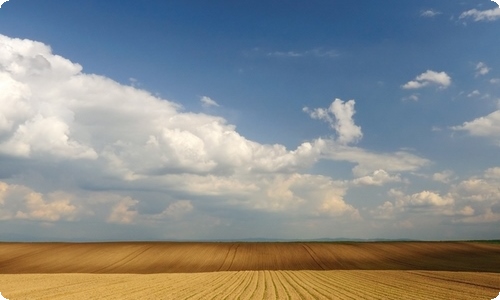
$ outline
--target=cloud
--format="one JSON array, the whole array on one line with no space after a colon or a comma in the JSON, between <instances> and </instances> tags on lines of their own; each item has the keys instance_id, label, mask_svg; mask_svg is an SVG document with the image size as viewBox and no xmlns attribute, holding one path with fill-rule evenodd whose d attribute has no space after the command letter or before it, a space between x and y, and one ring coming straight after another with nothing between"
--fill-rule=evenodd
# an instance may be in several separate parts
<instances>
[{"instance_id":1,"label":"cloud","mask_svg":"<svg viewBox=\"0 0 500 300\"><path fill-rule=\"evenodd\" d=\"M483 62L479 62L476 66L475 68L476 72L475 76L477 77L480 76L488 74L491 69L484 63Z\"/></svg>"},{"instance_id":2,"label":"cloud","mask_svg":"<svg viewBox=\"0 0 500 300\"><path fill-rule=\"evenodd\" d=\"M438 222L475 224L500 222L500 189L499 185L500 175L500 167L495 167L485 170L480 176L474 176L447 187L448 190L443 192L424 190L416 193L408 194L398 189L390 189L387 195L394 200L386 201L370 211L370 215L375 219L384 220L425 220L425 222L433 222L432 217L439 217ZM450 171L434 174L433 179L447 183L451 181L449 178L454 174ZM414 218L418 215L418 219ZM424 214L426 218L422 217Z\"/></svg>"},{"instance_id":3,"label":"cloud","mask_svg":"<svg viewBox=\"0 0 500 300\"><path fill-rule=\"evenodd\" d=\"M469 122L465 122L461 125L457 126L453 126L452 129L456 131L467 131L470 135L488 138L492 140L500 147L500 110L497 110L486 116L477 118Z\"/></svg>"},{"instance_id":4,"label":"cloud","mask_svg":"<svg viewBox=\"0 0 500 300\"><path fill-rule=\"evenodd\" d=\"M330 141L324 141L325 145L322 151L323 158L338 161L348 161L356 164L352 171L355 176L360 177L370 175L376 171L382 169L389 173L396 172L406 172L415 171L430 164L429 160L408 152L406 151L399 151L391 153L381 153L371 152L361 148L342 145L337 144Z\"/></svg>"},{"instance_id":5,"label":"cloud","mask_svg":"<svg viewBox=\"0 0 500 300\"><path fill-rule=\"evenodd\" d=\"M151 220L156 222L173 217L189 217L199 198L215 197L208 207L241 208L264 212L304 214L312 218L342 217L359 218L358 210L343 200L347 186L330 178L300 173L313 165L321 156L326 144L322 139L304 142L292 151L279 144L263 144L246 139L221 117L201 113L183 112L181 105L159 98L133 86L123 85L103 76L82 73L82 67L52 53L50 47L34 41L9 38L0 34L0 101L6 105L0 106L0 161L8 163L17 178L28 177L46 190L56 187L57 194L37 192L26 185L16 198L3 197L1 201L23 209L6 209L2 206L2 218L37 219L51 221L75 219L83 216L115 224L144 224ZM350 142L361 137L361 131L352 120L354 101L345 103L339 100L331 105L332 126L338 131L340 140ZM148 195L157 193L178 195L183 200L167 199L168 205L148 203ZM201 101L210 105L212 99L203 96ZM37 173L46 174L39 180ZM25 165L30 165L29 177ZM63 192L70 196L61 199ZM153 211L144 214L141 209Z\"/></svg>"},{"instance_id":6,"label":"cloud","mask_svg":"<svg viewBox=\"0 0 500 300\"><path fill-rule=\"evenodd\" d=\"M401 87L404 89L417 89L428 86L428 85L433 84L438 86L443 89L448 87L451 83L451 77L444 72L436 72L431 70L427 70L427 71L419 75L412 81L408 82Z\"/></svg>"},{"instance_id":7,"label":"cloud","mask_svg":"<svg viewBox=\"0 0 500 300\"><path fill-rule=\"evenodd\" d=\"M388 193L389 197L396 199L392 202L388 200L369 212L376 219L391 219L401 217L408 217L408 214L420 214L443 215L448 215L452 214L453 205L455 202L450 193L443 196L436 192L425 190L414 194L408 195L401 191L396 189L391 189Z\"/></svg>"},{"instance_id":8,"label":"cloud","mask_svg":"<svg viewBox=\"0 0 500 300\"><path fill-rule=\"evenodd\" d=\"M430 18L434 17L441 14L441 12L433 10L434 9L430 9L428 10L422 11L420 15L420 16Z\"/></svg>"},{"instance_id":9,"label":"cloud","mask_svg":"<svg viewBox=\"0 0 500 300\"><path fill-rule=\"evenodd\" d=\"M469 98L479 96L481 93L477 90L475 90L473 91L466 96L469 97Z\"/></svg>"},{"instance_id":10,"label":"cloud","mask_svg":"<svg viewBox=\"0 0 500 300\"><path fill-rule=\"evenodd\" d=\"M209 97L205 96L202 96L200 100L202 104L202 106L206 108L214 106L217 107L220 105L215 101Z\"/></svg>"},{"instance_id":11,"label":"cloud","mask_svg":"<svg viewBox=\"0 0 500 300\"><path fill-rule=\"evenodd\" d=\"M412 101L416 102L419 101L419 95L417 94L413 94L407 97L402 98L403 101Z\"/></svg>"},{"instance_id":12,"label":"cloud","mask_svg":"<svg viewBox=\"0 0 500 300\"><path fill-rule=\"evenodd\" d=\"M316 57L320 58L324 57L329 58L334 58L339 56L340 54L335 50L326 50L322 48L315 48L317 49L313 49L304 51L276 51L267 53L267 56L274 57L294 58L305 57Z\"/></svg>"},{"instance_id":13,"label":"cloud","mask_svg":"<svg viewBox=\"0 0 500 300\"><path fill-rule=\"evenodd\" d=\"M361 127L355 125L353 118L352 118L355 112L354 106L356 101L352 100L345 102L339 99L335 99L327 109L322 108L310 109L304 106L303 111L309 114L311 118L326 121L337 134L337 141L342 144L354 143L360 140L362 137Z\"/></svg>"},{"instance_id":14,"label":"cloud","mask_svg":"<svg viewBox=\"0 0 500 300\"><path fill-rule=\"evenodd\" d=\"M0 0L0 9L1 7L4 3L5 3L9 1L10 0Z\"/></svg>"},{"instance_id":15,"label":"cloud","mask_svg":"<svg viewBox=\"0 0 500 300\"><path fill-rule=\"evenodd\" d=\"M400 173L415 171L431 162L409 152L376 153L350 145L362 139L361 127L354 123L355 101L335 99L328 108L304 109L312 118L324 121L335 131L335 138L319 138L302 142L292 150L281 144L265 144L245 138L236 130L236 126L219 116L185 111L179 104L158 97L135 86L123 85L103 76L83 73L81 66L53 53L47 45L29 40L15 39L0 35L0 103L5 104L0 106L0 162L5 183L0 188L0 219L48 222L90 220L94 223L134 224L138 226L149 226L154 223L177 224L190 221L200 224L225 224L238 221L239 215L231 212L250 212L264 216L271 214L276 217L299 216L304 219L319 220L362 220L358 208L345 199L348 189L355 185L383 185L390 182L401 182ZM307 173L320 159L353 163L354 180L348 181ZM210 106L212 99L205 96L199 100Z\"/></svg>"},{"instance_id":16,"label":"cloud","mask_svg":"<svg viewBox=\"0 0 500 300\"><path fill-rule=\"evenodd\" d=\"M111 223L117 223L126 224L133 223L138 213L136 210L130 209L138 203L138 201L129 197L126 197L121 200L113 207L111 212L108 218L107 217L107 221Z\"/></svg>"},{"instance_id":17,"label":"cloud","mask_svg":"<svg viewBox=\"0 0 500 300\"><path fill-rule=\"evenodd\" d=\"M60 220L73 220L79 212L79 208L73 202L72 196L63 192L54 192L47 195L37 192L26 186L15 184L10 184L0 181L0 219L26 219L38 221L45 221L52 222Z\"/></svg>"},{"instance_id":18,"label":"cloud","mask_svg":"<svg viewBox=\"0 0 500 300\"><path fill-rule=\"evenodd\" d=\"M159 214L158 215L154 215L153 218L157 219L161 219L167 217L171 217L178 218L183 216L183 215L192 211L194 207L191 201L189 200L180 200L169 204L169 206L163 211Z\"/></svg>"},{"instance_id":19,"label":"cloud","mask_svg":"<svg viewBox=\"0 0 500 300\"><path fill-rule=\"evenodd\" d=\"M494 21L500 18L500 7L496 8L482 11L475 9L469 10L462 13L459 17L459 19L462 19L471 18L475 21Z\"/></svg>"},{"instance_id":20,"label":"cloud","mask_svg":"<svg viewBox=\"0 0 500 300\"><path fill-rule=\"evenodd\" d=\"M454 172L449 170L444 170L446 171L434 173L431 178L435 181L440 182L447 184L451 182L451 181L455 179L454 176Z\"/></svg>"},{"instance_id":21,"label":"cloud","mask_svg":"<svg viewBox=\"0 0 500 300\"><path fill-rule=\"evenodd\" d=\"M387 183L394 182L400 182L402 181L400 175L396 175L392 176L384 170L380 169L375 171L370 175L364 176L353 180L353 184L358 185L366 185L381 186Z\"/></svg>"},{"instance_id":22,"label":"cloud","mask_svg":"<svg viewBox=\"0 0 500 300\"><path fill-rule=\"evenodd\" d=\"M281 145L264 145L244 138L223 118L211 115L182 112L178 104L154 96L144 90L122 85L102 76L81 73L81 67L59 56L52 54L50 48L41 43L0 36L1 51L0 60L0 79L2 91L0 101L5 104L0 107L0 153L10 156L38 160L86 160L111 175L129 180L178 172L204 174L211 172L262 172L291 171L308 166L314 162L318 153L307 141L292 152ZM212 103L207 96L204 103Z\"/></svg>"},{"instance_id":23,"label":"cloud","mask_svg":"<svg viewBox=\"0 0 500 300\"><path fill-rule=\"evenodd\" d=\"M492 84L500 84L500 78L493 78L488 81Z\"/></svg>"}]
</instances>

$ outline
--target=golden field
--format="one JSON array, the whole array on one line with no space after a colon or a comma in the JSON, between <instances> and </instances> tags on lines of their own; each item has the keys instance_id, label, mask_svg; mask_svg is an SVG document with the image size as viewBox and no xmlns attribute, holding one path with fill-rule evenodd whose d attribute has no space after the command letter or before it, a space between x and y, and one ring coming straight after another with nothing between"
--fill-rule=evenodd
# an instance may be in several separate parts
<instances>
[{"instance_id":1,"label":"golden field","mask_svg":"<svg viewBox=\"0 0 500 300\"><path fill-rule=\"evenodd\" d=\"M399 242L365 243L187 243L136 242L132 243L0 243L0 291L4 297L11 299L493 299L500 291L500 244L453 242Z\"/></svg>"}]
</instances>

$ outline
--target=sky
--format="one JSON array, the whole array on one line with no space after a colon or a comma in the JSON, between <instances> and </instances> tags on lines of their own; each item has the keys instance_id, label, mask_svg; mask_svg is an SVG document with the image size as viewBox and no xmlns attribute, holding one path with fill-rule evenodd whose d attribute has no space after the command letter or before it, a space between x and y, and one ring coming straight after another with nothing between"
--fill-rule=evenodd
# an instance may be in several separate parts
<instances>
[{"instance_id":1,"label":"sky","mask_svg":"<svg viewBox=\"0 0 500 300\"><path fill-rule=\"evenodd\" d=\"M500 8L491 0L438 1L418 0L209 1L53 0L11 0L0 5L0 240L33 241L156 240L305 239L333 238L447 240L500 239Z\"/></svg>"}]
</instances>

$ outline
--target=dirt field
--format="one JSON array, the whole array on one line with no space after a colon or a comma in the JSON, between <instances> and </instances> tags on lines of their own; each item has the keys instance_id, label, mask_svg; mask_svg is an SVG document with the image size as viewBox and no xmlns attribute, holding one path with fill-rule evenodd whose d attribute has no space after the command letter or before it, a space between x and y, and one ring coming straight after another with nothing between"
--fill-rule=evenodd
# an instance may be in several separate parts
<instances>
[{"instance_id":1,"label":"dirt field","mask_svg":"<svg viewBox=\"0 0 500 300\"><path fill-rule=\"evenodd\" d=\"M500 244L476 243L428 242L394 242L392 243L85 243L81 244L57 243L0 243L0 274L35 273L136 273L140 274L159 273L183 273L255 270L427 270L500 272Z\"/></svg>"},{"instance_id":2,"label":"dirt field","mask_svg":"<svg viewBox=\"0 0 500 300\"><path fill-rule=\"evenodd\" d=\"M0 293L10 300L23 299L493 299L500 291L500 245L483 243L399 243L101 243L79 244L50 243L38 244L0 243Z\"/></svg>"},{"instance_id":3,"label":"dirt field","mask_svg":"<svg viewBox=\"0 0 500 300\"><path fill-rule=\"evenodd\" d=\"M128 274L42 274L0 275L0 289L5 297L12 300L21 299L224 299L382 299L455 299L491 299L498 295L500 284L499 274L486 273L429 271L351 271L246 271L232 272L149 274L136 275Z\"/></svg>"}]
</instances>

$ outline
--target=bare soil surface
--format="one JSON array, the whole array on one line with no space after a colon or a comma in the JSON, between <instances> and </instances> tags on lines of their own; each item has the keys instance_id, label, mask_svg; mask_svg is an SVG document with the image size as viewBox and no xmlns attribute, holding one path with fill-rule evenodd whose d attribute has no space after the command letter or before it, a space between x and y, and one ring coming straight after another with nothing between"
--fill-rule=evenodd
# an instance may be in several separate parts
<instances>
[{"instance_id":1,"label":"bare soil surface","mask_svg":"<svg viewBox=\"0 0 500 300\"><path fill-rule=\"evenodd\" d=\"M338 270L336 271L243 271L196 273L139 274L32 274L0 275L0 290L3 296L10 300L33 299L203 299L355 299L431 299L435 300L494 299L500 290L500 277L498 273L457 272L435 271L382 271Z\"/></svg>"},{"instance_id":2,"label":"bare soil surface","mask_svg":"<svg viewBox=\"0 0 500 300\"><path fill-rule=\"evenodd\" d=\"M441 271L468 271L500 273L500 244L464 242L389 242L355 243L216 243L156 242L120 242L118 243L0 243L0 274L98 273L103 274L119 274L190 273L226 271L275 270L418 270Z\"/></svg>"}]
</instances>

